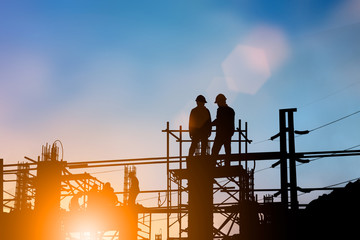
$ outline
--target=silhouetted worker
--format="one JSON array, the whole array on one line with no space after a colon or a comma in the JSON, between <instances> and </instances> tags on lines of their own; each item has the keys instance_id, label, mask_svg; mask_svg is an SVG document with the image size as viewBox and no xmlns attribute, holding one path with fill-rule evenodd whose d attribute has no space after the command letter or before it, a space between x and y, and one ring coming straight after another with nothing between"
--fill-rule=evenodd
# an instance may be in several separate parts
<instances>
[{"instance_id":1,"label":"silhouetted worker","mask_svg":"<svg viewBox=\"0 0 360 240\"><path fill-rule=\"evenodd\" d=\"M79 199L83 196L83 193L79 192L77 193L71 198L69 208L72 211L79 211L80 209Z\"/></svg>"},{"instance_id":2,"label":"silhouetted worker","mask_svg":"<svg viewBox=\"0 0 360 240\"><path fill-rule=\"evenodd\" d=\"M227 155L231 154L231 137L233 136L235 128L234 123L235 113L233 109L226 104L226 97L222 94L218 94L216 98L215 102L218 106L216 118L211 124L216 126L216 134L213 145L212 150L212 155L218 155L218 154L223 144L225 149L225 154Z\"/></svg>"},{"instance_id":3,"label":"silhouetted worker","mask_svg":"<svg viewBox=\"0 0 360 240\"><path fill-rule=\"evenodd\" d=\"M201 142L201 155L206 155L206 150L208 143L208 139L211 134L211 116L209 110L205 107L205 103L208 103L203 95L199 95L196 99L197 107L193 108L191 111L189 119L189 129L190 137L192 141L189 151L189 156L193 156L196 148L199 142Z\"/></svg>"},{"instance_id":4,"label":"silhouetted worker","mask_svg":"<svg viewBox=\"0 0 360 240\"><path fill-rule=\"evenodd\" d=\"M88 193L87 205L87 209L90 211L96 211L99 206L101 202L100 195L98 189L98 185L95 184Z\"/></svg>"},{"instance_id":5,"label":"silhouetted worker","mask_svg":"<svg viewBox=\"0 0 360 240\"><path fill-rule=\"evenodd\" d=\"M103 217L102 213L101 204L102 201L100 192L99 191L99 186L95 183L87 194L87 210L89 214L88 216L91 223L91 224L95 224L98 220L98 219ZM90 238L91 240L95 240L99 239L97 235L98 235L98 229L94 229L96 228L90 230Z\"/></svg>"},{"instance_id":6,"label":"silhouetted worker","mask_svg":"<svg viewBox=\"0 0 360 240\"><path fill-rule=\"evenodd\" d=\"M118 202L118 199L115 193L114 194L114 189L112 188L110 183L108 182L106 182L101 192L100 191L101 197L101 201L103 205L103 207L108 208L110 208L116 206Z\"/></svg>"},{"instance_id":7,"label":"silhouetted worker","mask_svg":"<svg viewBox=\"0 0 360 240\"><path fill-rule=\"evenodd\" d=\"M138 195L140 191L139 186L139 182L136 176L135 177L135 172L131 172L129 173L130 183L129 194L128 205L130 206L134 206L137 196Z\"/></svg>"}]
</instances>

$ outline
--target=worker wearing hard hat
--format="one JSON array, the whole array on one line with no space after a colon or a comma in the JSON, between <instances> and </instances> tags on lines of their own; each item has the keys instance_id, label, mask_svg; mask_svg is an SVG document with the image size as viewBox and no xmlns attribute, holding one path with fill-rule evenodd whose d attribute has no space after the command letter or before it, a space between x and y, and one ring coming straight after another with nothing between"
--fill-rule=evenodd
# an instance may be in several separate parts
<instances>
[{"instance_id":1,"label":"worker wearing hard hat","mask_svg":"<svg viewBox=\"0 0 360 240\"><path fill-rule=\"evenodd\" d=\"M231 137L233 136L235 128L234 123L235 113L233 109L227 105L226 101L226 97L222 94L218 94L215 100L215 102L218 106L216 118L212 123L212 125L216 126L216 134L213 145L212 150L212 155L218 155L218 154L223 144L224 146L226 155L231 154Z\"/></svg>"},{"instance_id":2,"label":"worker wearing hard hat","mask_svg":"<svg viewBox=\"0 0 360 240\"><path fill-rule=\"evenodd\" d=\"M205 107L205 103L208 103L203 95L199 95L196 99L197 106L191 110L189 121L189 129L190 137L192 141L189 151L189 156L193 156L196 148L199 142L201 142L201 155L206 155L206 150L208 143L208 139L211 134L211 116L209 110Z\"/></svg>"},{"instance_id":3,"label":"worker wearing hard hat","mask_svg":"<svg viewBox=\"0 0 360 240\"><path fill-rule=\"evenodd\" d=\"M129 192L128 205L131 206L135 206L135 202L138 195L140 191L139 185L139 181L136 176L136 173L133 171L129 173L130 185Z\"/></svg>"}]
</instances>

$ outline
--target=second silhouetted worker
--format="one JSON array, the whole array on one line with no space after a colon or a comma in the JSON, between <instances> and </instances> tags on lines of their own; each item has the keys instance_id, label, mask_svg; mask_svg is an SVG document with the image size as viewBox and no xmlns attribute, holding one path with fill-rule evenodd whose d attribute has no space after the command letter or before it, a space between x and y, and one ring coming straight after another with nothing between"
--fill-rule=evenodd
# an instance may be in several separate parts
<instances>
[{"instance_id":1,"label":"second silhouetted worker","mask_svg":"<svg viewBox=\"0 0 360 240\"><path fill-rule=\"evenodd\" d=\"M223 94L219 94L216 98L215 102L218 106L216 118L211 124L216 126L216 134L213 145L212 150L212 155L218 155L218 154L223 144L224 146L226 155L231 154L231 137L233 136L235 128L234 123L235 113L233 109L226 104L226 98Z\"/></svg>"}]
</instances>

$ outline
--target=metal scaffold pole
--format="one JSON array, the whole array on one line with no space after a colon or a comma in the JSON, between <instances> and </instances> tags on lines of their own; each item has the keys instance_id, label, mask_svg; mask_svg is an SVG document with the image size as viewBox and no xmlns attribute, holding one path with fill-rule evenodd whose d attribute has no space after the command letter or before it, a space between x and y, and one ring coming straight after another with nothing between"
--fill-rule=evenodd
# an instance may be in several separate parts
<instances>
[{"instance_id":1,"label":"metal scaffold pole","mask_svg":"<svg viewBox=\"0 0 360 240\"><path fill-rule=\"evenodd\" d=\"M4 190L4 186L3 171L4 173L3 166L4 166L3 159L0 159L0 201L1 205L0 216L0 233L3 232L3 217L4 199L3 194Z\"/></svg>"},{"instance_id":2,"label":"metal scaffold pole","mask_svg":"<svg viewBox=\"0 0 360 240\"><path fill-rule=\"evenodd\" d=\"M182 126L180 125L179 131L180 129L179 136L179 161L180 161L179 165L179 169L182 169L182 142L183 138L182 133ZM182 238L182 212L180 211L181 212L177 214L179 225L178 232L179 230L179 240L183 239ZM178 200L177 205L178 203L178 207L179 211L181 209L182 197L182 193L181 188L179 192L178 190Z\"/></svg>"},{"instance_id":3,"label":"metal scaffold pole","mask_svg":"<svg viewBox=\"0 0 360 240\"><path fill-rule=\"evenodd\" d=\"M0 222L2 222L3 206L3 198L4 200L3 196L4 186L3 171L3 167L4 165L3 163L3 159L0 159L0 200L1 206L0 215L0 219L1 221Z\"/></svg>"},{"instance_id":4,"label":"metal scaffold pole","mask_svg":"<svg viewBox=\"0 0 360 240\"><path fill-rule=\"evenodd\" d=\"M166 194L167 208L169 210L171 206L171 194L169 190L170 188L171 183L170 180L170 144L170 135L169 122L167 122L167 126L166 130L167 136L167 151L166 155L167 157L166 165L167 173L167 190ZM169 239L169 227L170 225L169 220L170 214L168 211L166 220L167 222L167 239Z\"/></svg>"}]
</instances>

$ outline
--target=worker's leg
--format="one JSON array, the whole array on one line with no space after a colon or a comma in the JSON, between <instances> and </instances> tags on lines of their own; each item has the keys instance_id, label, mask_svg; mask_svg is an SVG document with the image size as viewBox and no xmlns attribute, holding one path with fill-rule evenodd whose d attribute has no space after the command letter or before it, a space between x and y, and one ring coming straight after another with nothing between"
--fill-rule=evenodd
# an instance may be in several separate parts
<instances>
[{"instance_id":1,"label":"worker's leg","mask_svg":"<svg viewBox=\"0 0 360 240\"><path fill-rule=\"evenodd\" d=\"M193 137L191 145L189 149L189 153L188 156L190 156L190 157L194 155L196 147L197 147L199 140L199 138L195 137Z\"/></svg>"},{"instance_id":2,"label":"worker's leg","mask_svg":"<svg viewBox=\"0 0 360 240\"><path fill-rule=\"evenodd\" d=\"M225 138L224 143L225 153L226 155L230 155L231 153L231 137L226 139Z\"/></svg>"},{"instance_id":3,"label":"worker's leg","mask_svg":"<svg viewBox=\"0 0 360 240\"><path fill-rule=\"evenodd\" d=\"M134 206L135 205L135 201L136 197L134 192L130 192L129 194L128 203L129 206Z\"/></svg>"},{"instance_id":4,"label":"worker's leg","mask_svg":"<svg viewBox=\"0 0 360 240\"><path fill-rule=\"evenodd\" d=\"M208 143L208 139L207 137L203 137L201 140L201 154L202 156L207 154L206 153Z\"/></svg>"},{"instance_id":5,"label":"worker's leg","mask_svg":"<svg viewBox=\"0 0 360 240\"><path fill-rule=\"evenodd\" d=\"M229 158L231 154L231 137L224 140L225 155L226 153L225 160L225 164L226 166L230 166L230 160Z\"/></svg>"},{"instance_id":6,"label":"worker's leg","mask_svg":"<svg viewBox=\"0 0 360 240\"><path fill-rule=\"evenodd\" d=\"M223 143L222 139L215 137L214 142L212 149L211 155L218 155L220 150Z\"/></svg>"}]
</instances>

